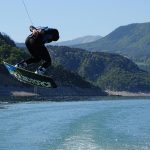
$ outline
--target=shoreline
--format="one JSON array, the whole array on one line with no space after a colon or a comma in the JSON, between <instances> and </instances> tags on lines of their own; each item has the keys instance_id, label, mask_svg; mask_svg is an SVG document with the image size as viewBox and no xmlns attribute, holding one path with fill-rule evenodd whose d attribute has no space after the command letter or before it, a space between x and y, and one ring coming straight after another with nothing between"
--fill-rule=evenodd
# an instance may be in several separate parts
<instances>
[{"instance_id":1,"label":"shoreline","mask_svg":"<svg viewBox=\"0 0 150 150\"><path fill-rule=\"evenodd\" d=\"M147 97L145 96L150 96L150 93L139 92L135 92L134 94L134 92L122 91L115 91L105 90L105 92L109 95L103 97L115 96L126 97L130 96L128 97L136 97L140 96L145 97L143 96ZM39 93L26 91L11 91L11 95L4 94L4 95L2 93L2 96L4 96L8 97L6 96L19 97L42 97ZM67 95L63 94L65 95L60 94L59 96L58 92L56 95L52 95L46 96L47 97L61 97L66 96L64 97L69 96L73 97L76 96L80 96L78 97L83 96L88 96L86 97L90 96L88 97L94 96L92 97L97 96L101 96L99 95L94 94L92 95L93 94L89 95L84 94L86 95L75 95L77 94L73 95L75 94L71 95ZM44 98L45 96L43 96Z\"/></svg>"},{"instance_id":2,"label":"shoreline","mask_svg":"<svg viewBox=\"0 0 150 150\"><path fill-rule=\"evenodd\" d=\"M112 91L106 90L105 92L109 93L107 94L109 95L105 97L112 96L134 96L132 97L136 96L134 97L141 96L150 96L150 93L139 92L135 92L134 94L134 92L122 91ZM14 91L13 93L12 91L12 96L19 97L27 97L25 96L29 97L32 96L30 97L34 96L38 96L40 95L33 92L19 91ZM80 96L79 94L78 96ZM97 96L99 96L98 94Z\"/></svg>"},{"instance_id":3,"label":"shoreline","mask_svg":"<svg viewBox=\"0 0 150 150\"><path fill-rule=\"evenodd\" d=\"M26 102L25 103L39 102L37 103L42 102L75 102L92 101L90 102L95 101L115 101L122 100L120 101L125 100L138 100L142 98L143 99L150 100L150 96L120 96L116 95L115 97L115 95L111 96L74 96L76 95L72 96L46 96L44 97L39 95L37 96L33 96L29 95L31 96L5 96L0 98L0 107L4 104L9 104L22 103Z\"/></svg>"},{"instance_id":4,"label":"shoreline","mask_svg":"<svg viewBox=\"0 0 150 150\"><path fill-rule=\"evenodd\" d=\"M104 91L106 92L111 96L121 96L128 97L126 96L134 97L143 96L141 97L147 96L145 97L150 96L150 93L139 92L135 92L134 94L134 92L122 91L113 91L108 90Z\"/></svg>"}]
</instances>

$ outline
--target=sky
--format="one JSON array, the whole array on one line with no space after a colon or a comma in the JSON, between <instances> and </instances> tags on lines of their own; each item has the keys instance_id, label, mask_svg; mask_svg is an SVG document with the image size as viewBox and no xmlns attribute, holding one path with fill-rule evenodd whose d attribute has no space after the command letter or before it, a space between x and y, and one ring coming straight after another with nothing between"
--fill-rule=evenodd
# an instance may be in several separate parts
<instances>
[{"instance_id":1,"label":"sky","mask_svg":"<svg viewBox=\"0 0 150 150\"><path fill-rule=\"evenodd\" d=\"M127 25L133 23L139 23L150 22L150 0L0 0L0 32L4 32L9 36L16 42L24 42L26 38L30 33L29 26L33 24L35 26L47 26L53 28L57 28L60 33L60 41L64 41L88 35L98 35L105 36L120 26ZM27 9L32 22L30 20L24 6L24 2Z\"/></svg>"}]
</instances>

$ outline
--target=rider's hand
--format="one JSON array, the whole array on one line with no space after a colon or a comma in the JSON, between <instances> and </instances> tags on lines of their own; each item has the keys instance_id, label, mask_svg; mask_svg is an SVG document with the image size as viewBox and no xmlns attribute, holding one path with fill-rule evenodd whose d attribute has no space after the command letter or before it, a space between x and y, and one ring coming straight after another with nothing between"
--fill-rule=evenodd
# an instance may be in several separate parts
<instances>
[{"instance_id":1,"label":"rider's hand","mask_svg":"<svg viewBox=\"0 0 150 150\"><path fill-rule=\"evenodd\" d=\"M37 36L39 32L38 30L34 29L33 28L32 33L33 35Z\"/></svg>"}]
</instances>

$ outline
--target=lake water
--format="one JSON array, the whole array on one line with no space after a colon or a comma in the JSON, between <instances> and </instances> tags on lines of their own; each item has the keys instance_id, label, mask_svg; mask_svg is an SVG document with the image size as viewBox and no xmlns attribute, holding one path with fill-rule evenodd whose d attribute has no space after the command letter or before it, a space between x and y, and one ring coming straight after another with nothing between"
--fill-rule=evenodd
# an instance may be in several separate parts
<instances>
[{"instance_id":1,"label":"lake water","mask_svg":"<svg viewBox=\"0 0 150 150\"><path fill-rule=\"evenodd\" d=\"M140 98L137 100L125 99L127 100L115 100L111 99L103 101L96 98L97 99L92 98L92 101L64 102L35 102L8 104L0 104L0 150L150 150L150 98L144 99Z\"/></svg>"}]
</instances>

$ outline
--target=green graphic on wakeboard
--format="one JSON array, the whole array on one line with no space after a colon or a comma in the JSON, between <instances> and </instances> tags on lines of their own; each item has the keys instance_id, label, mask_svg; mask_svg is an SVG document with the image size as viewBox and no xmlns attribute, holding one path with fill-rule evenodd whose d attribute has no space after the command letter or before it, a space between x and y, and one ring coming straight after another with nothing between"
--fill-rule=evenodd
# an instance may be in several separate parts
<instances>
[{"instance_id":1,"label":"green graphic on wakeboard","mask_svg":"<svg viewBox=\"0 0 150 150\"><path fill-rule=\"evenodd\" d=\"M35 74L34 72L29 71L22 68L19 68L5 62L4 63L4 64L7 69L11 75L21 82L35 86L43 87L48 88L56 88L57 86L53 79L52 78L48 76Z\"/></svg>"}]
</instances>

